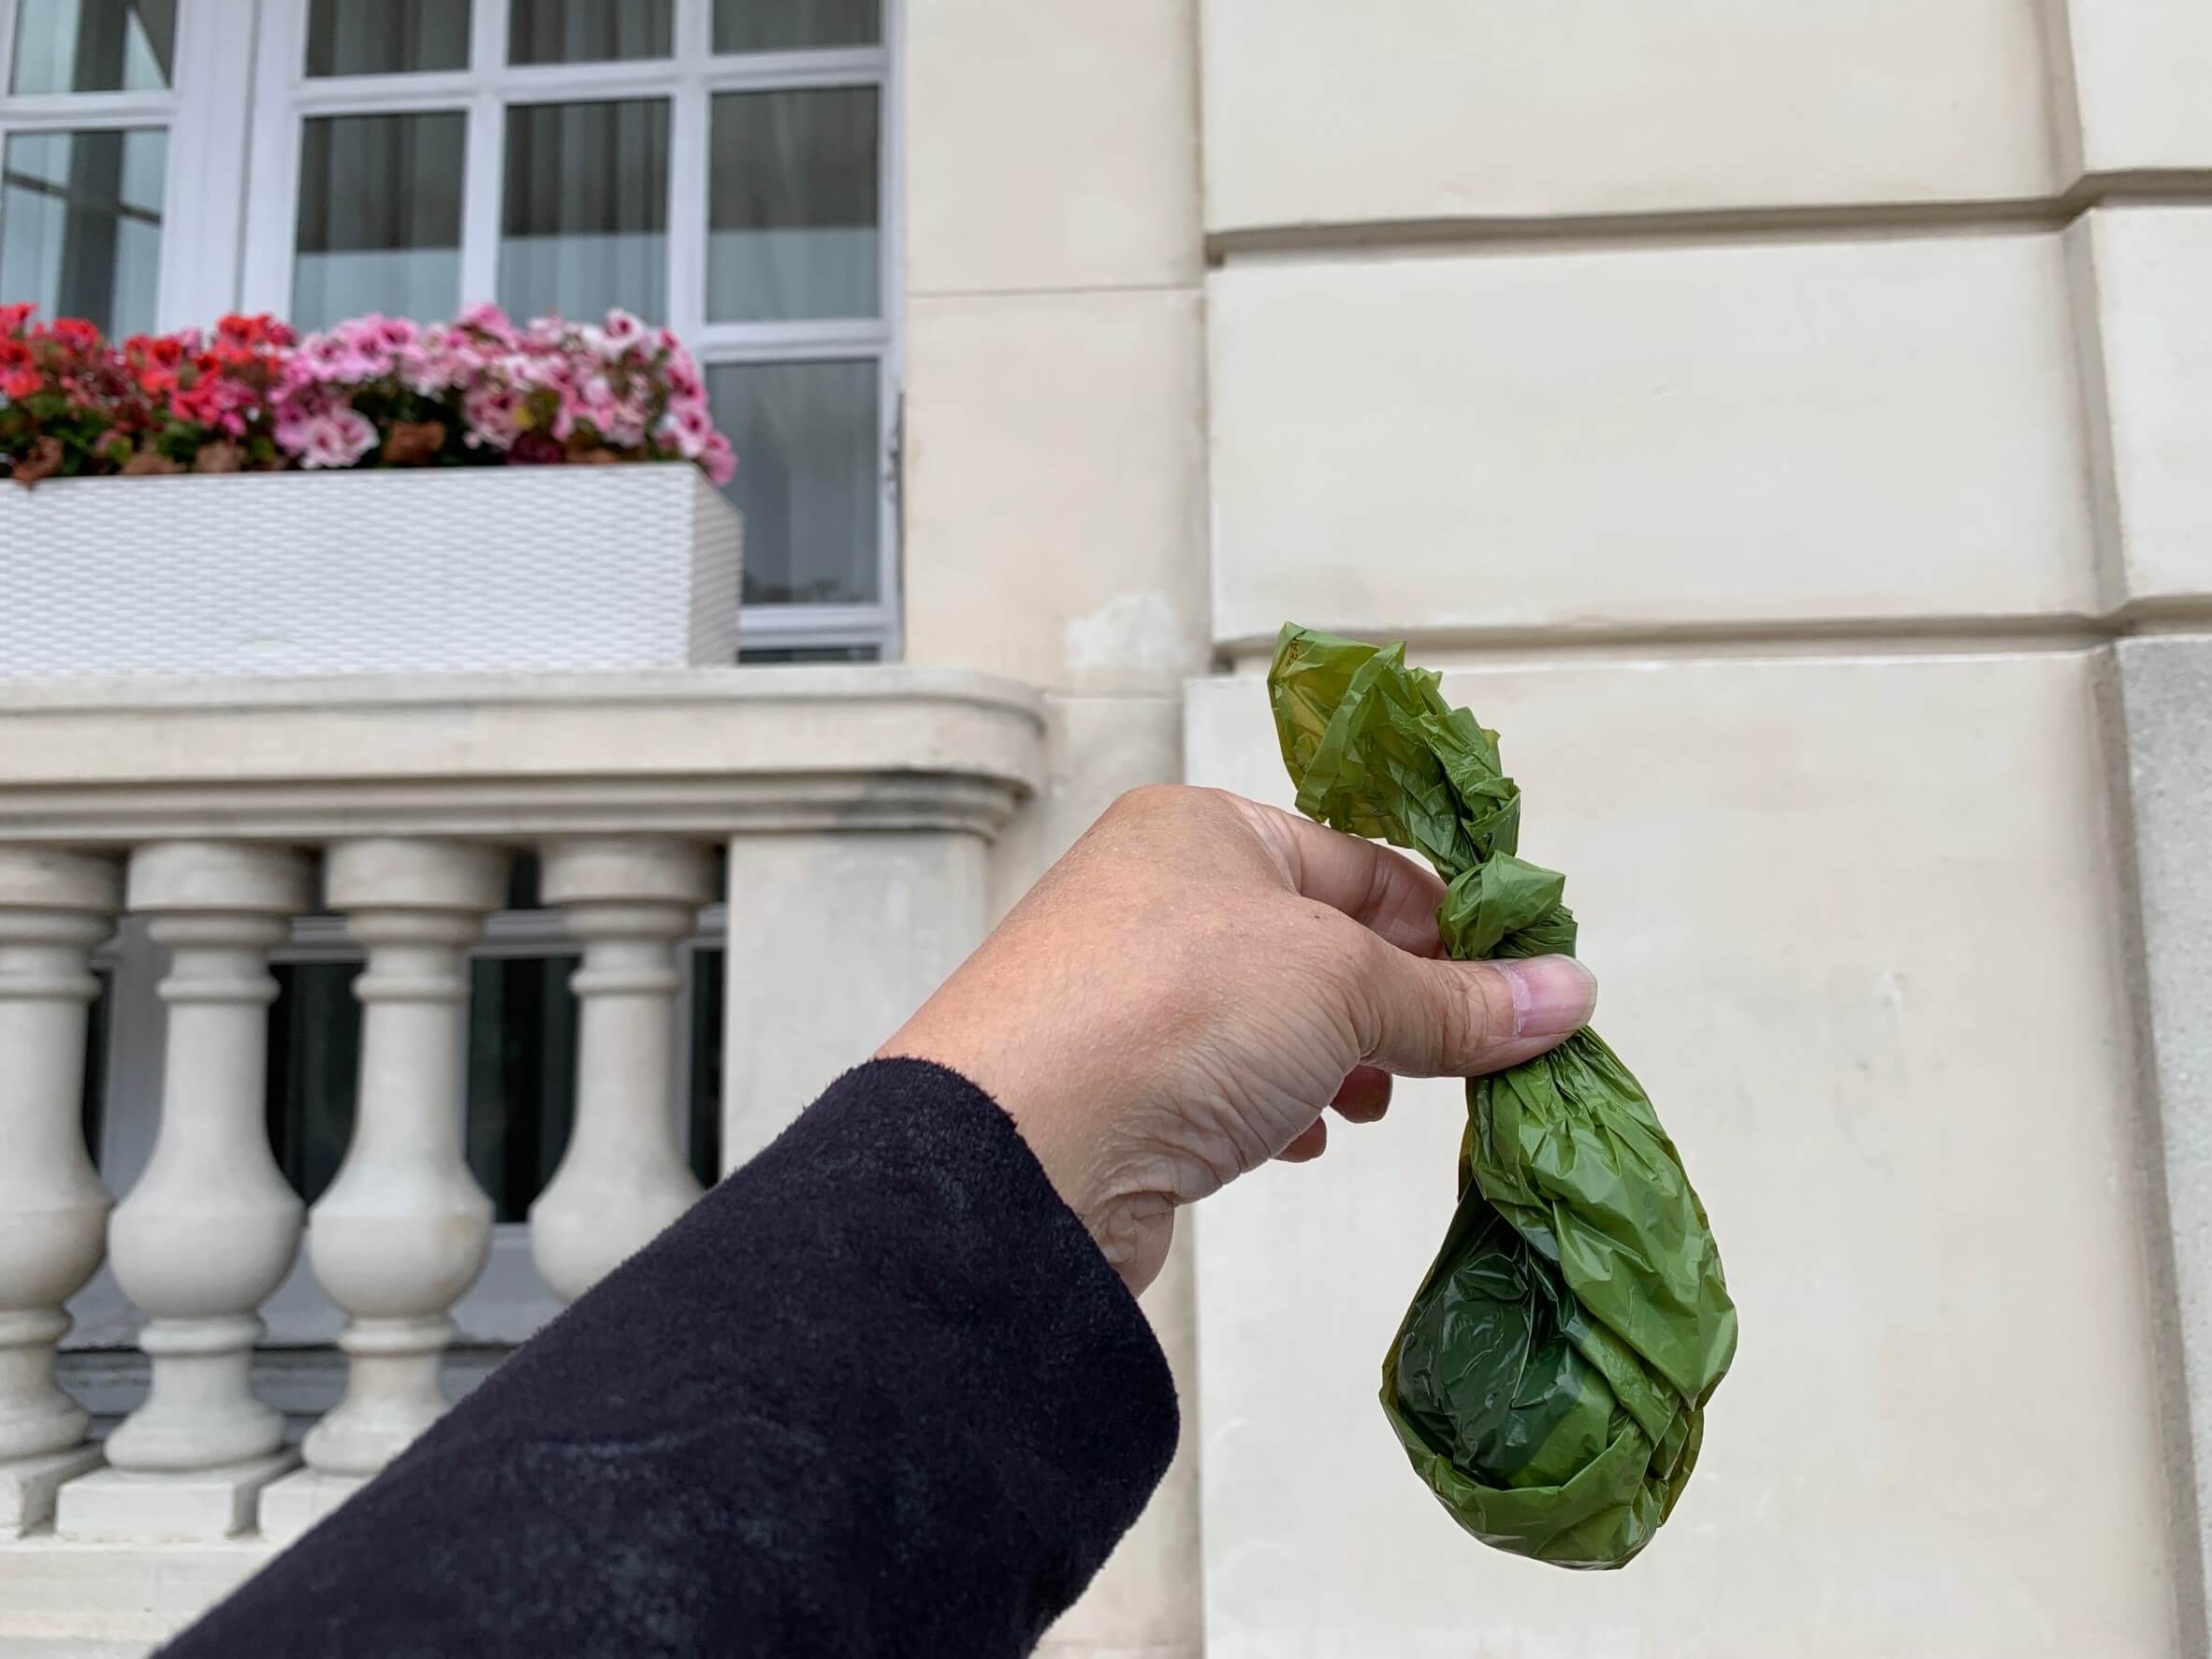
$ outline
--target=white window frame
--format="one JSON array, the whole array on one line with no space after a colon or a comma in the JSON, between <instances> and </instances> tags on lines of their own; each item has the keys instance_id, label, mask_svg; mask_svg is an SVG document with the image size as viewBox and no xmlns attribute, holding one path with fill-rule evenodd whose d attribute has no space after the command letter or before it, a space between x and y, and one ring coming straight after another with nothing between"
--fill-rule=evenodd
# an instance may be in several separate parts
<instances>
[{"instance_id":1,"label":"white window frame","mask_svg":"<svg viewBox=\"0 0 2212 1659\"><path fill-rule=\"evenodd\" d=\"M291 302L302 121L337 114L458 111L467 115L460 260L460 304L496 298L506 106L664 96L670 103L669 200L666 212L667 322L704 366L873 359L878 364L878 601L857 605L749 605L740 609L741 648L873 646L886 661L898 655L900 633L896 443L899 430L903 272L903 113L897 75L904 7L896 0L882 0L882 43L872 47L717 56L712 53L712 0L674 0L674 46L669 59L506 66L509 0L473 0L469 69L424 73L309 78L304 69L309 0L261 0L240 309L285 314ZM872 87L878 97L879 305L874 318L739 323L711 323L706 316L711 101L719 93ZM187 10L209 0L181 0Z\"/></svg>"},{"instance_id":2,"label":"white window frame","mask_svg":"<svg viewBox=\"0 0 2212 1659\"><path fill-rule=\"evenodd\" d=\"M169 89L159 91L12 95L19 0L0 0L0 156L11 134L163 128L167 136L154 328L165 330L197 324L204 327L233 306L246 187L248 67L209 0L180 0Z\"/></svg>"}]
</instances>

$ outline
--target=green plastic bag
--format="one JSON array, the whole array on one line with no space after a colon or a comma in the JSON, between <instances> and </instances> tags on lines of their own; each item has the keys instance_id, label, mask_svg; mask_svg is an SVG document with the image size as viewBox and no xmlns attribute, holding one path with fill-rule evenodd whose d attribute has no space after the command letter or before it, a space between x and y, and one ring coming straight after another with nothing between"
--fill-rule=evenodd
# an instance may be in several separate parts
<instances>
[{"instance_id":1,"label":"green plastic bag","mask_svg":"<svg viewBox=\"0 0 2212 1659\"><path fill-rule=\"evenodd\" d=\"M1492 1547L1568 1567L1615 1568L1637 1555L1669 1514L1695 1464L1706 1404L1734 1357L1738 1323L1706 1215L1640 1084L1601 1040L1586 1029L1547 1055L1467 1084L1468 1120L1458 1164L1459 1201L1448 1232L1383 1361L1382 1406L1417 1472L1463 1527ZM1268 678L1271 703L1300 810L1340 830L1419 851L1448 885L1438 920L1447 955L1463 959L1573 952L1577 924L1561 900L1564 878L1517 858L1521 792L1501 771L1496 735L1442 699L1437 674L1406 667L1403 644L1383 649L1287 626Z\"/></svg>"}]
</instances>

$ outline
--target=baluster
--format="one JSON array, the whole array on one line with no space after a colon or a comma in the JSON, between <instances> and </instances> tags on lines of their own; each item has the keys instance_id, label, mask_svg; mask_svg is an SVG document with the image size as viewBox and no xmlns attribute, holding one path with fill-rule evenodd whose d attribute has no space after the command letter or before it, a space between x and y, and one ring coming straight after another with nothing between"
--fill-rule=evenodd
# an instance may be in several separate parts
<instances>
[{"instance_id":1,"label":"baluster","mask_svg":"<svg viewBox=\"0 0 2212 1659\"><path fill-rule=\"evenodd\" d=\"M491 846L378 838L338 845L327 856L327 895L368 955L354 989L363 1007L357 1105L353 1135L341 1171L311 1213L307 1249L317 1280L350 1317L338 1343L349 1357L345 1395L302 1442L307 1468L273 1485L262 1500L262 1530L275 1540L297 1535L398 1454L447 1408L438 1373L455 1328L449 1311L480 1274L488 1252L494 1207L467 1167L464 1149L469 948L504 895L506 855Z\"/></svg>"},{"instance_id":2,"label":"baluster","mask_svg":"<svg viewBox=\"0 0 2212 1659\"><path fill-rule=\"evenodd\" d=\"M583 963L571 982L579 1000L578 1067L575 1126L559 1171L530 1210L532 1252L542 1276L563 1299L574 1299L684 1212L699 1196L700 1186L689 1169L671 1110L673 1001L680 986L673 952L713 893L707 850L681 842L632 838L552 844L543 853L542 891L546 903L562 909L568 932L584 945Z\"/></svg>"},{"instance_id":3,"label":"baluster","mask_svg":"<svg viewBox=\"0 0 2212 1659\"><path fill-rule=\"evenodd\" d=\"M222 1536L249 1527L258 1490L296 1460L283 1448L284 1418L251 1391L253 1348L265 1328L255 1310L284 1278L297 1253L303 1207L271 1158L265 1129L268 1007L277 993L267 953L285 936L287 919L312 903L309 863L289 849L246 844L169 843L140 849L129 862L129 908L149 914L151 938L172 951L170 971L159 989L167 1011L162 1108L153 1153L144 1174L109 1220L109 1251L116 1280L148 1318L139 1340L152 1363L149 1395L107 1441L109 1468L68 1483L58 1495L57 1530L75 1537Z\"/></svg>"},{"instance_id":4,"label":"baluster","mask_svg":"<svg viewBox=\"0 0 2212 1659\"><path fill-rule=\"evenodd\" d=\"M84 1440L88 1413L53 1382L54 1348L71 1323L62 1305L93 1276L101 1259L110 1201L88 1157L80 1122L87 1016L98 988L88 964L89 950L108 935L122 895L119 872L108 860L58 851L0 848L0 1538L49 1519L59 1485L98 1464L99 1450Z\"/></svg>"}]
</instances>

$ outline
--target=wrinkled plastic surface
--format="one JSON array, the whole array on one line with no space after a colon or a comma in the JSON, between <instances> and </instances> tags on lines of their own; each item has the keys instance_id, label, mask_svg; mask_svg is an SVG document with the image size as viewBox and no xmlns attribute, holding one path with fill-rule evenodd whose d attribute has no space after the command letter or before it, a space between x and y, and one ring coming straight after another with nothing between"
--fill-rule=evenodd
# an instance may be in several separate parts
<instances>
[{"instance_id":1,"label":"wrinkled plastic surface","mask_svg":"<svg viewBox=\"0 0 2212 1659\"><path fill-rule=\"evenodd\" d=\"M1467 1084L1468 1122L1458 1164L1459 1201L1445 1240L1383 1361L1382 1404L1416 1471L1463 1528L1492 1546L1566 1567L1621 1566L1648 1544L1682 1492L1701 1444L1704 1406L1733 1359L1738 1321L1704 1210L1641 1085L1596 1034L1584 1030L1545 1056ZM1447 954L1459 959L1573 952L1577 924L1562 901L1564 877L1517 858L1521 792L1501 771L1496 735L1443 701L1436 674L1405 666L1403 645L1382 649L1287 626L1268 682L1277 730L1302 811L1347 833L1384 839L1424 855L1448 886L1438 920Z\"/></svg>"}]
</instances>

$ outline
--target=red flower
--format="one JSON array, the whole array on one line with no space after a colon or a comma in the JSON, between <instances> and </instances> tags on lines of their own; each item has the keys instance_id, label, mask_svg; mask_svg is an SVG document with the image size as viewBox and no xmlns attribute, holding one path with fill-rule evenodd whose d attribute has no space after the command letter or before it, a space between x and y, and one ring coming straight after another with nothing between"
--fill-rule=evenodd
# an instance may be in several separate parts
<instances>
[{"instance_id":1,"label":"red flower","mask_svg":"<svg viewBox=\"0 0 2212 1659\"><path fill-rule=\"evenodd\" d=\"M19 338L0 333L0 371L12 370L29 365L33 359L30 347Z\"/></svg>"},{"instance_id":2,"label":"red flower","mask_svg":"<svg viewBox=\"0 0 2212 1659\"><path fill-rule=\"evenodd\" d=\"M216 386L211 384L203 384L178 392L171 398L171 408L177 418L196 425L210 426L216 424L223 412Z\"/></svg>"},{"instance_id":3,"label":"red flower","mask_svg":"<svg viewBox=\"0 0 2212 1659\"><path fill-rule=\"evenodd\" d=\"M125 343L125 355L128 359L155 369L173 370L182 362L182 349L181 342L173 336L140 336L131 337Z\"/></svg>"},{"instance_id":4,"label":"red flower","mask_svg":"<svg viewBox=\"0 0 2212 1659\"><path fill-rule=\"evenodd\" d=\"M11 400L23 400L38 392L44 385L44 378L36 369L20 368L0 374L0 394Z\"/></svg>"},{"instance_id":5,"label":"red flower","mask_svg":"<svg viewBox=\"0 0 2212 1659\"><path fill-rule=\"evenodd\" d=\"M294 337L288 327L268 313L231 313L218 321L216 331L218 340L234 347L287 346L293 342Z\"/></svg>"},{"instance_id":6,"label":"red flower","mask_svg":"<svg viewBox=\"0 0 2212 1659\"><path fill-rule=\"evenodd\" d=\"M36 307L31 301L0 305L0 336L19 334Z\"/></svg>"},{"instance_id":7,"label":"red flower","mask_svg":"<svg viewBox=\"0 0 2212 1659\"><path fill-rule=\"evenodd\" d=\"M150 394L158 395L174 390L177 385L177 374L170 370L149 366L137 371L136 379L140 389Z\"/></svg>"},{"instance_id":8,"label":"red flower","mask_svg":"<svg viewBox=\"0 0 2212 1659\"><path fill-rule=\"evenodd\" d=\"M80 351L92 351L100 344L101 338L98 328L83 318L66 317L55 319L51 330L52 337L65 345Z\"/></svg>"}]
</instances>

